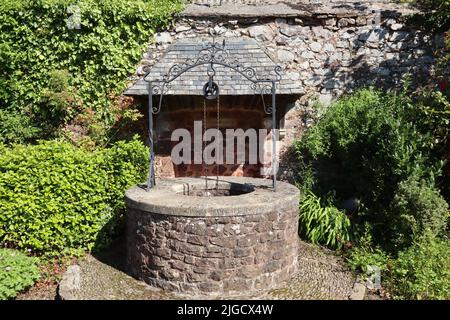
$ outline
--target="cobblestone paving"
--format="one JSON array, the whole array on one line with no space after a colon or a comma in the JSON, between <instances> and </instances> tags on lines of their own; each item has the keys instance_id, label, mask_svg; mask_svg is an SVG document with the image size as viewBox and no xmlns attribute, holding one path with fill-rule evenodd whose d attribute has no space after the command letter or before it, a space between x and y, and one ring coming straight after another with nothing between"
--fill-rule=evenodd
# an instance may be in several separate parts
<instances>
[{"instance_id":1,"label":"cobblestone paving","mask_svg":"<svg viewBox=\"0 0 450 320\"><path fill-rule=\"evenodd\" d=\"M299 252L298 273L288 282L284 288L272 290L263 296L267 299L348 299L352 291L354 283L356 279L355 275L344 265L342 260L330 251L319 247L301 242Z\"/></svg>"},{"instance_id":2,"label":"cobblestone paving","mask_svg":"<svg viewBox=\"0 0 450 320\"><path fill-rule=\"evenodd\" d=\"M123 266L120 262L115 264L102 257L98 258L89 255L78 262L81 268L81 289L74 294L77 299L132 299L146 300L159 299L278 299L282 300L301 299L349 299L356 277L344 265L341 259L328 250L313 245L300 242L299 255L299 265L298 272L281 288L252 295L222 297L216 296L189 296L177 294L153 288L140 281L130 277L120 270Z\"/></svg>"}]
</instances>

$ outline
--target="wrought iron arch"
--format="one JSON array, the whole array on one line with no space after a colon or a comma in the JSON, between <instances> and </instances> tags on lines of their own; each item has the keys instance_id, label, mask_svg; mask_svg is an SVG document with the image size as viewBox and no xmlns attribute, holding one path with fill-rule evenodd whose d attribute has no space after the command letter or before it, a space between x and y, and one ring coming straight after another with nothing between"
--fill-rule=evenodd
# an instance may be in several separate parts
<instances>
[{"instance_id":1,"label":"wrought iron arch","mask_svg":"<svg viewBox=\"0 0 450 320\"><path fill-rule=\"evenodd\" d=\"M172 82L191 69L201 66L206 65L213 70L215 65L225 67L233 70L251 82L250 86L256 93L261 95L265 113L272 115L272 163L273 189L275 192L277 188L276 181L277 164L276 153L276 143L278 134L276 130L276 85L281 79L281 67L277 65L274 68L275 78L259 78L255 69L251 67L246 67L240 63L238 59L232 59L226 47L225 39L220 45L218 42L210 42L200 50L197 59L188 59L184 62L175 64L171 66L166 74L159 80L149 80L150 69L143 78L148 83L149 109L149 133L150 161L149 176L147 186L148 191L155 186L154 153L153 128L153 115L157 114L161 111L162 101L166 89ZM272 106L266 106L264 99L264 95L272 95ZM158 106L153 106L153 95L160 95ZM210 78L211 84L211 75L207 72Z\"/></svg>"}]
</instances>

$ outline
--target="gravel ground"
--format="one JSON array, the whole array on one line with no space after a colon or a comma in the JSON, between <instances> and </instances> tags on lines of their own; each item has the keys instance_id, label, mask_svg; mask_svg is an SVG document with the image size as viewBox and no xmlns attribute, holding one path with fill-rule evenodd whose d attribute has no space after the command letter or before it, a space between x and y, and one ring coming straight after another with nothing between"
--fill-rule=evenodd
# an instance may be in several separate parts
<instances>
[{"instance_id":1,"label":"gravel ground","mask_svg":"<svg viewBox=\"0 0 450 320\"><path fill-rule=\"evenodd\" d=\"M28 290L25 292L21 293L17 296L15 300L55 300L57 297L57 283L48 282L46 283L39 283L32 287Z\"/></svg>"},{"instance_id":2,"label":"gravel ground","mask_svg":"<svg viewBox=\"0 0 450 320\"><path fill-rule=\"evenodd\" d=\"M224 298L216 296L186 296L153 288L140 281L138 281L122 272L123 268L123 255L119 252L108 252L96 257L89 255L77 262L81 269L81 284L80 289L72 293L76 299L116 299L120 300L131 299L149 300L158 299L278 299L282 300L327 299L348 299L352 291L355 280L355 275L345 267L342 260L330 251L320 247L302 242L300 242L299 255L299 265L298 272L281 288L252 295L234 296Z\"/></svg>"}]
</instances>

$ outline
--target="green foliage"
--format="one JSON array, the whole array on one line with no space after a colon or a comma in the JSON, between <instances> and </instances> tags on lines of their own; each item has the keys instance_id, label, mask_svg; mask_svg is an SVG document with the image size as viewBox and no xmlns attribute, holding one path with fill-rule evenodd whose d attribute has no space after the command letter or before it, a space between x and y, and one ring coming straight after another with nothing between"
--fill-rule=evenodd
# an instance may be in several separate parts
<instances>
[{"instance_id":1,"label":"green foliage","mask_svg":"<svg viewBox=\"0 0 450 320\"><path fill-rule=\"evenodd\" d=\"M423 27L424 31L442 40L438 42L433 52L436 62L434 66L434 71L429 78L427 82L422 84L416 91L411 93L415 96L415 102L417 110L416 120L420 125L422 131L431 133L436 140L436 147L434 151L440 158L450 162L450 82L449 76L450 50L450 5L450 0L416 0L412 2L421 10L413 18ZM450 166L447 162L447 166L444 169L444 176L442 180L445 195L450 201Z\"/></svg>"},{"instance_id":2,"label":"green foliage","mask_svg":"<svg viewBox=\"0 0 450 320\"><path fill-rule=\"evenodd\" d=\"M36 128L31 121L28 115L11 110L4 110L0 109L0 143L23 143L31 139L40 132L39 128Z\"/></svg>"},{"instance_id":3,"label":"green foliage","mask_svg":"<svg viewBox=\"0 0 450 320\"><path fill-rule=\"evenodd\" d=\"M326 245L333 248L341 248L343 244L344 244L350 240L350 222L343 211L341 211L332 205L330 200L323 201L311 192L305 191L307 193L302 196L300 204L300 231L306 239L313 243Z\"/></svg>"},{"instance_id":4,"label":"green foliage","mask_svg":"<svg viewBox=\"0 0 450 320\"><path fill-rule=\"evenodd\" d=\"M412 20L417 24L425 29L425 30L433 32L445 31L450 28L450 0L413 0L412 4L420 10L420 12L412 17Z\"/></svg>"},{"instance_id":5,"label":"green foliage","mask_svg":"<svg viewBox=\"0 0 450 320\"><path fill-rule=\"evenodd\" d=\"M420 131L431 133L435 140L436 145L439 152L443 152L449 146L450 140L450 102L448 99L450 93L437 90L433 90L433 88L425 87L418 94L417 98L414 102L417 112L415 119L420 121Z\"/></svg>"},{"instance_id":6,"label":"green foliage","mask_svg":"<svg viewBox=\"0 0 450 320\"><path fill-rule=\"evenodd\" d=\"M398 246L404 246L411 243L414 235L419 235L424 233L426 229L434 236L442 234L445 230L449 216L449 207L446 201L442 198L437 189L428 186L422 181L418 181L413 175L406 180L399 183L394 199L393 198L391 211L393 224L395 230L393 239Z\"/></svg>"},{"instance_id":7,"label":"green foliage","mask_svg":"<svg viewBox=\"0 0 450 320\"><path fill-rule=\"evenodd\" d=\"M44 130L40 135L47 138L54 128L49 128L48 122L56 121L56 127L74 118L77 113L92 113L93 130L101 128L102 134L95 139L106 139L105 134L116 122L118 112L111 97L120 94L125 87L127 77L134 72L135 65L148 45L154 32L169 25L173 15L183 7L180 0L82 0L74 2L77 10L69 9L70 2L63 0L45 0L29 1L3 0L0 4L0 109L7 109L21 115L28 116ZM68 23L78 9L81 16L81 28L69 28ZM25 135L17 139L26 140L30 137Z\"/></svg>"},{"instance_id":8,"label":"green foliage","mask_svg":"<svg viewBox=\"0 0 450 320\"><path fill-rule=\"evenodd\" d=\"M81 106L81 101L76 96L76 87L70 86L69 81L70 76L67 70L54 70L49 73L48 89L47 87L41 94L41 98L38 104L34 108L36 116L36 120L39 120L41 126L46 126L46 132L51 132L58 128L59 125L67 123L82 111Z\"/></svg>"},{"instance_id":9,"label":"green foliage","mask_svg":"<svg viewBox=\"0 0 450 320\"><path fill-rule=\"evenodd\" d=\"M42 142L37 145L16 145L10 148L0 145L0 242L22 249L27 249L36 254L51 256L78 253L107 245L120 217L120 213L124 208L123 196L126 189L144 180L148 158L147 148L135 138L132 142L118 142L108 149L100 149L90 153L65 142L55 141Z\"/></svg>"},{"instance_id":10,"label":"green foliage","mask_svg":"<svg viewBox=\"0 0 450 320\"><path fill-rule=\"evenodd\" d=\"M389 285L396 298L401 299L435 299L450 300L450 242L448 238L440 239L431 235L425 234L416 241L411 247L404 251L399 253L398 257L395 261L389 278Z\"/></svg>"},{"instance_id":11,"label":"green foliage","mask_svg":"<svg viewBox=\"0 0 450 320\"><path fill-rule=\"evenodd\" d=\"M388 266L389 256L383 251L378 247L374 246L373 243L370 227L366 224L365 232L358 242L357 246L351 249L347 257L347 263L353 271L358 271L362 272L366 275L368 275L368 266L375 266L379 268L382 272L386 271Z\"/></svg>"},{"instance_id":12,"label":"green foliage","mask_svg":"<svg viewBox=\"0 0 450 320\"><path fill-rule=\"evenodd\" d=\"M448 299L450 265L448 255L449 239L439 240L445 232L449 219L449 207L438 188L445 190L445 178L440 178L441 170L448 155L448 137L447 92L435 90L423 90L410 95L386 93L365 89L343 98L330 106L317 122L295 146L299 156L299 174L301 187L310 189L321 197L333 192L335 205L349 199L356 199L359 204L357 210L346 216L351 222L352 235L356 238L353 246L347 255L347 263L354 270L369 275L368 266L378 266L382 272L383 283L397 298L420 299ZM322 210L318 195L306 207L317 216ZM322 218L318 222L323 224L326 220ZM356 237L363 231L362 236Z\"/></svg>"},{"instance_id":13,"label":"green foliage","mask_svg":"<svg viewBox=\"0 0 450 320\"><path fill-rule=\"evenodd\" d=\"M436 158L443 160L445 163L442 169L443 174L438 182L443 195L450 202L450 88L448 80L448 74L442 72L437 74L435 79L431 83L420 88L413 93L416 112L411 120L417 123L420 131L429 134L433 137L434 144L432 151ZM447 60L445 64L446 69L449 64L450 54L447 54ZM443 68L444 66L437 69Z\"/></svg>"},{"instance_id":14,"label":"green foliage","mask_svg":"<svg viewBox=\"0 0 450 320\"><path fill-rule=\"evenodd\" d=\"M334 191L338 200L357 198L364 209L351 218L356 226L362 226L366 221L372 225L376 242L389 246L393 244L397 228L395 224L399 222L390 211L399 183L413 176L430 188L434 187L436 179L439 175L442 164L429 154L435 143L432 135L419 132L414 122L410 118L415 112L415 107L409 98L400 94L386 93L364 89L342 99L330 106L326 112L295 146L300 158L301 167L299 176L305 175L311 181L311 172L315 178L311 190L320 196Z\"/></svg>"},{"instance_id":15,"label":"green foliage","mask_svg":"<svg viewBox=\"0 0 450 320\"><path fill-rule=\"evenodd\" d=\"M377 266L381 272L382 285L386 288L386 286L396 299L443 299L448 300L450 297L450 258L448 254L450 247L450 241L446 238L439 238L428 232L424 232L412 245L403 251L399 252L396 258L391 257L379 248L373 245L370 233L370 228L366 228L366 231L359 241L358 245L350 250L347 257L347 262L351 269L355 271L361 271L364 275L369 276L370 274L369 266Z\"/></svg>"},{"instance_id":16,"label":"green foliage","mask_svg":"<svg viewBox=\"0 0 450 320\"><path fill-rule=\"evenodd\" d=\"M24 254L14 250L8 249L0 249L0 300L3 300L13 298L20 292L29 287L32 286L39 277L39 270L37 266L37 259L35 258L29 257Z\"/></svg>"}]
</instances>

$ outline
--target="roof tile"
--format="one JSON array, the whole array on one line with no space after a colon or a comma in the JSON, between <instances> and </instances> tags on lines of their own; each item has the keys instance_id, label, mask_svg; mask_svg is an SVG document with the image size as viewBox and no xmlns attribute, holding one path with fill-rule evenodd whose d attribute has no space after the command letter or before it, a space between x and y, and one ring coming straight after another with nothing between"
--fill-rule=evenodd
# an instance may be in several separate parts
<instances>
[{"instance_id":1,"label":"roof tile","mask_svg":"<svg viewBox=\"0 0 450 320\"><path fill-rule=\"evenodd\" d=\"M227 40L225 47L227 53L224 62L229 64L236 65L236 61L245 68L253 68L256 73L252 79L269 81L278 78L275 69L276 65L257 43L254 39L248 39L232 38ZM195 39L182 39L171 45L161 59L151 68L149 73L144 77L148 81L152 81L155 83L163 80L163 76L176 64L183 64L189 59L197 59L209 43ZM201 64L186 71L170 83L170 87L163 93L169 95L179 95L183 94L196 95L202 95L203 84L208 81L207 68L207 64ZM220 86L220 95L245 95L253 93L258 93L251 87L252 82L239 73L231 68L215 64L216 75L213 80ZM281 80L277 87L277 94L300 94L304 92L300 81L295 82L285 78L281 71ZM142 77L129 88L125 92L126 95L148 95L147 83Z\"/></svg>"}]
</instances>

